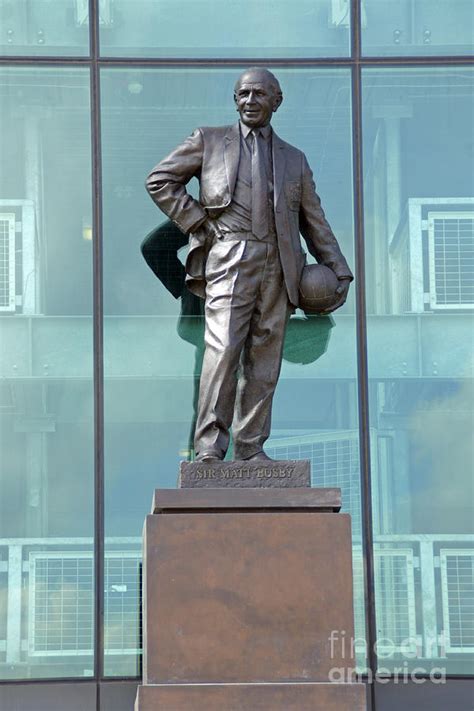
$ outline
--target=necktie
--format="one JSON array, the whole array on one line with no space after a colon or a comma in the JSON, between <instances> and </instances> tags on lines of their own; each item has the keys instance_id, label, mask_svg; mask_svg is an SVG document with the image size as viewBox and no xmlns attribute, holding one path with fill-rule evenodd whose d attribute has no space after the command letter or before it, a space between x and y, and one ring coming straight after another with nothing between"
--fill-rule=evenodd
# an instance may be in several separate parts
<instances>
[{"instance_id":1,"label":"necktie","mask_svg":"<svg viewBox=\"0 0 474 711\"><path fill-rule=\"evenodd\" d=\"M259 128L252 131L252 157L251 166L252 188L252 232L257 238L262 239L268 235L268 188L267 177L265 167L265 159L263 141Z\"/></svg>"}]
</instances>

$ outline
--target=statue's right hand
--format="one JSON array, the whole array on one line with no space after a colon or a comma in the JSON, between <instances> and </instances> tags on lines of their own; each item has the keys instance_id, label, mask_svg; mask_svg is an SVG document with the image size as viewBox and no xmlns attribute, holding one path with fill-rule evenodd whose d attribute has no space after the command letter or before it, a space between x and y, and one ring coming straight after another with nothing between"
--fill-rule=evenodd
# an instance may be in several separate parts
<instances>
[{"instance_id":1,"label":"statue's right hand","mask_svg":"<svg viewBox=\"0 0 474 711\"><path fill-rule=\"evenodd\" d=\"M214 240L220 237L220 233L218 228L216 222L210 218L208 218L202 223L201 228L205 230L208 239L211 245Z\"/></svg>"},{"instance_id":2,"label":"statue's right hand","mask_svg":"<svg viewBox=\"0 0 474 711\"><path fill-rule=\"evenodd\" d=\"M208 253L215 241L220 235L219 231L215 223L211 219L207 218L193 233L193 237L201 244L205 251L206 255Z\"/></svg>"},{"instance_id":3,"label":"statue's right hand","mask_svg":"<svg viewBox=\"0 0 474 711\"><path fill-rule=\"evenodd\" d=\"M195 234L202 243L207 254L216 240L220 237L220 233L218 228L215 222L208 217L199 227Z\"/></svg>"}]
</instances>

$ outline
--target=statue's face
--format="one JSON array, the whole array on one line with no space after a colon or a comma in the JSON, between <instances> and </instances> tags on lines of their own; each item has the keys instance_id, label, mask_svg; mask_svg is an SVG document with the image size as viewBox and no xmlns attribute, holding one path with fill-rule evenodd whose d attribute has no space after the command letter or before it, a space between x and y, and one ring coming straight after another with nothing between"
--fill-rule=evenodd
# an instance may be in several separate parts
<instances>
[{"instance_id":1,"label":"statue's face","mask_svg":"<svg viewBox=\"0 0 474 711\"><path fill-rule=\"evenodd\" d=\"M267 125L271 122L272 113L276 111L281 102L281 97L276 94L271 84L265 76L257 73L250 73L242 76L240 81L236 88L234 95L236 106L241 118L242 123L251 128L259 128Z\"/></svg>"}]
</instances>

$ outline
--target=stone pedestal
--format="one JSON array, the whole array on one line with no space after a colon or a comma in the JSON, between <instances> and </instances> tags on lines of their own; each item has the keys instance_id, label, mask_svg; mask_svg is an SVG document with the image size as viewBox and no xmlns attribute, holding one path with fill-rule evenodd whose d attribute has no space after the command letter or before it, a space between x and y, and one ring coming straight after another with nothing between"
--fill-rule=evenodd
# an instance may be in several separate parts
<instances>
[{"instance_id":1,"label":"stone pedestal","mask_svg":"<svg viewBox=\"0 0 474 711\"><path fill-rule=\"evenodd\" d=\"M344 648L339 641L343 635L348 642L353 638L351 543L350 516L339 513L341 491L322 489L209 489L156 490L152 514L146 517L144 538L143 629L144 656L143 683L137 696L136 711L212 711L303 710L338 711L361 711L366 708L364 685L331 683L331 669L353 668L349 644Z\"/></svg>"}]
</instances>

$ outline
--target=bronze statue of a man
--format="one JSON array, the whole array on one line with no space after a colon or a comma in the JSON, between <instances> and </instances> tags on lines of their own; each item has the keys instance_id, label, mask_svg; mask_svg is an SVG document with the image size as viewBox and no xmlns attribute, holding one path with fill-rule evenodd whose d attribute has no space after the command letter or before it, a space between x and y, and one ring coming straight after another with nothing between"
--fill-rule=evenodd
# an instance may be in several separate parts
<instances>
[{"instance_id":1,"label":"bronze statue of a man","mask_svg":"<svg viewBox=\"0 0 474 711\"><path fill-rule=\"evenodd\" d=\"M270 433L272 399L280 372L285 331L289 315L298 305L299 282L306 258L300 243L300 232L311 254L321 263L332 269L340 281L337 301L330 310L336 309L345 302L352 274L322 210L308 163L303 153L279 138L270 126L272 115L282 103L282 92L277 78L265 68L249 68L235 83L234 100L241 120L233 126L199 128L155 167L146 180L147 190L156 204L184 232L191 235L186 266L186 282L191 291L205 299L205 346L194 444L197 459L202 461L223 460L228 448L230 428L232 424L235 460L269 459L262 448ZM200 182L199 201L187 193L185 185L195 176Z\"/></svg>"}]
</instances>

